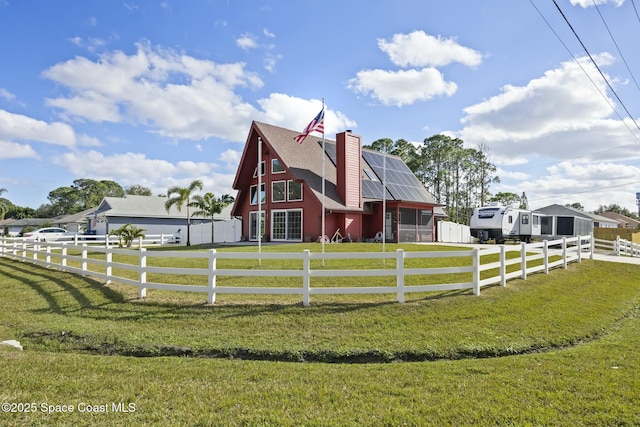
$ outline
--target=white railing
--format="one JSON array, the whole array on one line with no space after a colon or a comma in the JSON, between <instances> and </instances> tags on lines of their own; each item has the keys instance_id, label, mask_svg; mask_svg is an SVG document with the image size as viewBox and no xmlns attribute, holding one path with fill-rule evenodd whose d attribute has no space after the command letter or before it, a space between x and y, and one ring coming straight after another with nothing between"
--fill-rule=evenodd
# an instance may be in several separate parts
<instances>
[{"instance_id":1,"label":"white railing","mask_svg":"<svg viewBox=\"0 0 640 427\"><path fill-rule=\"evenodd\" d=\"M640 245L630 241L622 239L618 236L615 242L615 252L617 256L623 256L640 257Z\"/></svg>"},{"instance_id":2,"label":"white railing","mask_svg":"<svg viewBox=\"0 0 640 427\"><path fill-rule=\"evenodd\" d=\"M311 295L346 294L397 294L397 302L404 303L406 293L470 289L478 296L482 287L496 283L505 286L508 279L517 278L526 279L528 274L541 271L547 274L554 267L566 268L569 262L581 262L585 255L593 257L593 240L590 235L518 246L492 246L454 251L430 252L407 252L402 249L393 252L317 253L306 250L300 253L289 252L273 253L219 252L213 249L206 252L190 251L148 251L143 246L136 250L120 248L107 245L101 246L57 242L35 243L22 240L0 238L0 256L37 264L103 280L107 283L113 281L137 287L140 298L145 298L148 289L207 293L207 303L214 304L217 294L289 294L302 296L303 305L308 306ZM341 287L312 285L312 279L322 277L395 277L395 284L385 286L355 286ZM298 277L300 281L298 286L219 286L219 277ZM231 269L218 267L218 260L257 260L260 266L262 260L298 260L301 267L297 269ZM381 269L336 269L312 268L312 260L381 259ZM149 266L147 262L150 258L207 259L207 268L167 267ZM463 274L465 280L457 282L454 275L452 282L433 284L405 285L405 279L409 276ZM202 277L196 285L150 282L146 275L154 273ZM468 266L429 267L428 258L471 258ZM113 255L129 255L136 263L115 262ZM417 268L407 265L407 259L424 259L424 266ZM131 278L114 275L114 269L134 272ZM497 268L497 275L482 278L482 273ZM497 262L488 262L484 257L499 254ZM510 265L518 266L515 270L507 272ZM104 254L103 260L94 254ZM511 258L506 255L513 251Z\"/></svg>"},{"instance_id":3,"label":"white railing","mask_svg":"<svg viewBox=\"0 0 640 427\"><path fill-rule=\"evenodd\" d=\"M594 239L594 245L595 249L598 249L608 251L618 256L640 257L640 244L635 243L624 239L622 239L618 236L615 241L599 239Z\"/></svg>"}]
</instances>

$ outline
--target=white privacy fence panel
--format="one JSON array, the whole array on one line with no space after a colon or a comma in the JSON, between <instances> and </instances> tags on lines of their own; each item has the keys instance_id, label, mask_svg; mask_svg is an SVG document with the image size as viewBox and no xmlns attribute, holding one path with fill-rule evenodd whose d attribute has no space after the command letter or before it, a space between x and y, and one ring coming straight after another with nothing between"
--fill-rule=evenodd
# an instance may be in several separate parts
<instances>
[{"instance_id":1,"label":"white privacy fence panel","mask_svg":"<svg viewBox=\"0 0 640 427\"><path fill-rule=\"evenodd\" d=\"M470 227L467 225L459 224L447 221L437 221L437 242L456 243L471 243L472 241L470 231Z\"/></svg>"},{"instance_id":2,"label":"white privacy fence panel","mask_svg":"<svg viewBox=\"0 0 640 427\"><path fill-rule=\"evenodd\" d=\"M0 256L33 263L103 280L107 283L113 281L137 287L141 298L145 297L148 289L207 293L207 303L213 304L217 294L257 294L300 295L305 306L309 304L311 295L348 294L395 294L398 302L404 302L406 293L471 289L475 295L480 295L481 287L493 284L504 286L509 279L516 278L526 279L528 274L539 272L549 273L550 269L557 267L567 268L569 262L581 262L585 256L593 257L594 241L589 235L514 246L502 245L452 251L424 252L406 252L402 249L393 252L313 253L309 251L272 253L220 252L213 249L206 252L190 251L148 251L139 239L137 250L114 247L108 240L103 245L72 242L28 242L23 239L0 238ZM260 281L250 280L246 286L218 286L219 277L288 277L299 278L299 286L255 286ZM340 260L352 260L357 259L381 259L382 268L370 269L336 269L312 268L311 260ZM323 286L315 279L325 277L362 277L365 284L367 277L390 277L393 283L385 286ZM149 258L194 259L207 259L206 268L148 266ZM414 276L450 274L469 278L461 282L409 285L405 285L405 278ZM146 276L151 273L185 276L199 276L198 285L150 282ZM428 258L469 258L466 266L429 267ZM258 268L219 269L217 260L255 260ZM290 269L262 269L262 260L292 260L300 267ZM114 262L113 255L127 255L136 262ZM130 277L116 276L113 269L133 272ZM415 267L415 261L407 266L406 260L425 260L422 267ZM499 260L490 262L486 256L497 255ZM514 271L507 272L507 267L516 265ZM543 260L537 265L529 265L538 260Z\"/></svg>"}]
</instances>

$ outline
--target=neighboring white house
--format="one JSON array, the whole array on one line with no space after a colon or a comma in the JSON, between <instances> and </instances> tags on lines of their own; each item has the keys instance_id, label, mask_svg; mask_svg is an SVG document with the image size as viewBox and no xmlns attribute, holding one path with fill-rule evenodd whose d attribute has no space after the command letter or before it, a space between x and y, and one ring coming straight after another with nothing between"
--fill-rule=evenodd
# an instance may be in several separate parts
<instances>
[{"instance_id":1,"label":"neighboring white house","mask_svg":"<svg viewBox=\"0 0 640 427\"><path fill-rule=\"evenodd\" d=\"M105 234L122 226L129 223L144 230L145 235L158 234L168 234L180 236L180 242L186 242L187 232L187 225L186 206L179 211L176 204L172 206L168 213L165 207L167 197L126 195L125 197L105 197L95 211L89 215L88 232L100 235ZM231 205L229 205L219 214L214 216L215 236L215 242L231 242L240 241L242 227L240 220L230 217ZM191 216L191 244L211 243L211 218L199 216Z\"/></svg>"}]
</instances>

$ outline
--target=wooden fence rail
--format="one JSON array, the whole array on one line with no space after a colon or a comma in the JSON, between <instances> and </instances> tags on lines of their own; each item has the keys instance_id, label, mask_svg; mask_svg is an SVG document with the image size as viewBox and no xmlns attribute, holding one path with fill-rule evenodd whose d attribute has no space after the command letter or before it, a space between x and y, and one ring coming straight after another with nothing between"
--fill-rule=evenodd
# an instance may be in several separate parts
<instances>
[{"instance_id":1,"label":"wooden fence rail","mask_svg":"<svg viewBox=\"0 0 640 427\"><path fill-rule=\"evenodd\" d=\"M190 251L149 251L141 245L138 250L71 242L28 242L22 239L0 238L0 256L87 276L109 283L113 281L137 287L139 298L145 298L148 289L207 293L208 304L214 304L217 294L258 294L300 295L304 306L309 305L311 295L361 294L396 294L397 302L404 303L406 293L470 289L478 296L482 287L494 284L505 286L507 281L514 278L526 279L527 275L537 272L548 274L550 269L558 267L566 268L569 262L581 262L585 254L592 259L595 241L591 236L580 236L517 246L486 246L452 251L430 252L409 252L399 249L394 252L364 252L354 253L340 252L318 253L309 251L270 253L220 252L213 249L206 252ZM300 278L300 286L219 286L219 277L287 277ZM395 277L395 284L386 286L318 286L312 286L314 279L324 277ZM268 269L218 268L218 260L243 260L272 260L292 260L300 262L300 267L293 269ZM312 260L333 260L384 259L384 268L366 269L336 269L312 268ZM150 258L207 259L207 268L159 267L147 265ZM149 282L147 275L155 273L186 276L190 275L201 276L200 284L190 285L184 284ZM405 285L405 279L411 276L444 275L454 275L451 283ZM466 266L429 267L428 258L471 258ZM425 259L424 267L407 267L407 259ZM113 255L125 255L136 261L131 263L113 261ZM134 278L114 275L114 270L134 272ZM456 281L460 273L471 280ZM498 254L498 262L485 257ZM497 274L481 278L490 275L490 270L497 270ZM98 259L94 254L105 254Z\"/></svg>"}]
</instances>

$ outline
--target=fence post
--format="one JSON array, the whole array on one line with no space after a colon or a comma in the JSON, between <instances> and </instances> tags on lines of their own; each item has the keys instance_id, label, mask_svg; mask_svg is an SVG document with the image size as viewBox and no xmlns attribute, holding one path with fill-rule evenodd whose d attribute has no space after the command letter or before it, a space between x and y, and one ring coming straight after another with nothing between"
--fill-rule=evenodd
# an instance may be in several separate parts
<instances>
[{"instance_id":1,"label":"fence post","mask_svg":"<svg viewBox=\"0 0 640 427\"><path fill-rule=\"evenodd\" d=\"M521 278L524 280L528 279L527 278L527 261L526 244L525 242L521 242L521 249L520 253L521 257Z\"/></svg>"},{"instance_id":2,"label":"fence post","mask_svg":"<svg viewBox=\"0 0 640 427\"><path fill-rule=\"evenodd\" d=\"M310 250L306 249L303 252L303 306L308 306L310 298L310 258L311 254Z\"/></svg>"},{"instance_id":3,"label":"fence post","mask_svg":"<svg viewBox=\"0 0 640 427\"><path fill-rule=\"evenodd\" d=\"M145 298L147 289L144 285L146 282L146 263L147 259L146 254L146 248L139 248L139 280L140 284L139 291L139 298Z\"/></svg>"},{"instance_id":4,"label":"fence post","mask_svg":"<svg viewBox=\"0 0 640 427\"><path fill-rule=\"evenodd\" d=\"M615 250L615 254L616 256L620 256L620 236L617 236L616 238L614 250Z\"/></svg>"},{"instance_id":5,"label":"fence post","mask_svg":"<svg viewBox=\"0 0 640 427\"><path fill-rule=\"evenodd\" d=\"M563 237L562 240L562 249L563 265L563 269L567 269L567 241L566 237Z\"/></svg>"},{"instance_id":6,"label":"fence post","mask_svg":"<svg viewBox=\"0 0 640 427\"><path fill-rule=\"evenodd\" d=\"M32 258L34 262L34 263L38 261L38 252L39 252L41 247L40 243L34 243L33 247Z\"/></svg>"},{"instance_id":7,"label":"fence post","mask_svg":"<svg viewBox=\"0 0 640 427\"><path fill-rule=\"evenodd\" d=\"M87 262L86 260L88 255L87 248L87 244L83 244L82 246L81 257L82 261L81 266L81 270L82 272L86 272L87 270Z\"/></svg>"},{"instance_id":8,"label":"fence post","mask_svg":"<svg viewBox=\"0 0 640 427\"><path fill-rule=\"evenodd\" d=\"M478 248L474 248L472 253L473 263L473 286L474 292L473 290L474 295L479 296L480 294L480 254Z\"/></svg>"},{"instance_id":9,"label":"fence post","mask_svg":"<svg viewBox=\"0 0 640 427\"><path fill-rule=\"evenodd\" d=\"M396 263L397 285L397 300L400 304L405 302L404 287L404 281L405 277L404 272L404 249L396 249Z\"/></svg>"},{"instance_id":10,"label":"fence post","mask_svg":"<svg viewBox=\"0 0 640 427\"><path fill-rule=\"evenodd\" d=\"M580 236L577 236L577 246L578 254L577 252L578 257L578 261L576 262L581 263L582 261L582 236L578 235Z\"/></svg>"},{"instance_id":11,"label":"fence post","mask_svg":"<svg viewBox=\"0 0 640 427\"><path fill-rule=\"evenodd\" d=\"M549 255L548 240L544 240L543 243L543 252L544 256L543 260L544 264L544 272L545 274L549 274Z\"/></svg>"},{"instance_id":12,"label":"fence post","mask_svg":"<svg viewBox=\"0 0 640 427\"><path fill-rule=\"evenodd\" d=\"M594 259L595 245L595 239L592 233L590 236L590 254L589 258L592 260Z\"/></svg>"},{"instance_id":13,"label":"fence post","mask_svg":"<svg viewBox=\"0 0 640 427\"><path fill-rule=\"evenodd\" d=\"M506 249L505 245L500 245L500 269L499 273L501 278L500 285L501 286L506 286Z\"/></svg>"},{"instance_id":14,"label":"fence post","mask_svg":"<svg viewBox=\"0 0 640 427\"><path fill-rule=\"evenodd\" d=\"M61 269L62 271L66 271L67 261L67 247L65 246L62 247L61 256Z\"/></svg>"},{"instance_id":15,"label":"fence post","mask_svg":"<svg viewBox=\"0 0 640 427\"><path fill-rule=\"evenodd\" d=\"M107 247L105 251L105 258L106 256L105 265L106 265L105 270L106 281L105 284L107 285L111 283L112 271L112 261L113 253L111 248Z\"/></svg>"},{"instance_id":16,"label":"fence post","mask_svg":"<svg viewBox=\"0 0 640 427\"><path fill-rule=\"evenodd\" d=\"M50 246L46 246L46 251L45 264L46 268L50 268L51 258L51 248Z\"/></svg>"},{"instance_id":17,"label":"fence post","mask_svg":"<svg viewBox=\"0 0 640 427\"><path fill-rule=\"evenodd\" d=\"M208 272L208 293L207 304L215 304L216 293L215 293L217 273L217 254L215 249L210 249L209 254L208 265L209 263Z\"/></svg>"}]
</instances>

